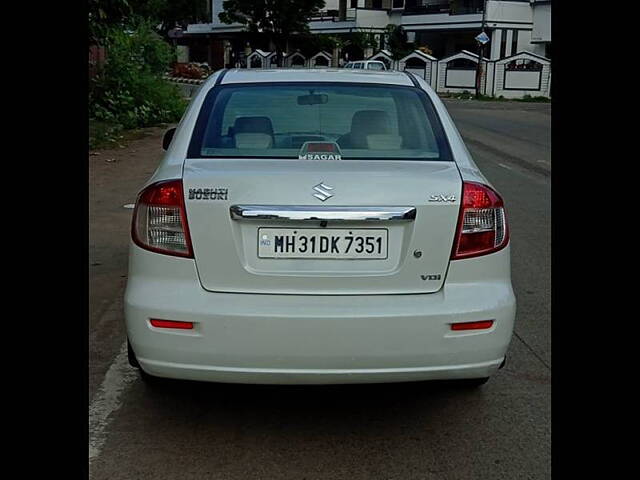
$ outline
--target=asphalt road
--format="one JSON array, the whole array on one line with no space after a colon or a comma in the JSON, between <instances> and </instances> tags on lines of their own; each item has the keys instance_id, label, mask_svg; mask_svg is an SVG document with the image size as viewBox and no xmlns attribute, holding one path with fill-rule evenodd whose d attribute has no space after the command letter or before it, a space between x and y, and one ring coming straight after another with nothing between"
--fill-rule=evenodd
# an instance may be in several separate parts
<instances>
[{"instance_id":1,"label":"asphalt road","mask_svg":"<svg viewBox=\"0 0 640 480\"><path fill-rule=\"evenodd\" d=\"M125 148L90 155L90 467L91 477L96 479L404 479L550 479L551 422L550 273L550 105L507 102L447 101L448 107L479 167L505 198L512 234L512 270L518 305L515 333L505 367L483 387L473 392L448 385L420 383L374 385L297 387L255 386L169 382L153 389L143 383L127 364L123 350L122 296L127 272L128 231L131 211L122 206L135 200L135 192L155 168L160 156L161 129L152 129Z\"/></svg>"}]
</instances>

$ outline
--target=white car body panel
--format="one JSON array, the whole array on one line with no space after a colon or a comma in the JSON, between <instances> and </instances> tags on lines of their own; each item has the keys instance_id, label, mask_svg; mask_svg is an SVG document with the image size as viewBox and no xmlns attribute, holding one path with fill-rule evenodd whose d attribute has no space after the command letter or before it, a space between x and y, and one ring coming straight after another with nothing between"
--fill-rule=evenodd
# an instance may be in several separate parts
<instances>
[{"instance_id":1,"label":"white car body panel","mask_svg":"<svg viewBox=\"0 0 640 480\"><path fill-rule=\"evenodd\" d=\"M202 286L209 291L248 293L271 293L343 295L385 293L425 293L439 291L445 278L456 228L462 186L458 170L453 162L387 161L329 161L205 159L185 161L183 180L185 190L217 185L229 189L230 200L224 202L186 201L187 216L190 220L190 228L196 262ZM331 225L335 228L365 228L388 229L390 237L388 259L351 262L340 260L284 260L258 259L257 254L258 227L287 227L287 223L269 220L231 220L229 212L230 204L240 204L307 205L314 207L321 203L313 197L313 186L322 182L331 185L333 196L321 206L408 206L417 208L416 220L402 222L349 222ZM443 203L427 203L431 194L454 195L457 201ZM438 280L421 280L420 275L438 276ZM420 262L413 257L413 251L422 251Z\"/></svg>"},{"instance_id":2,"label":"white car body panel","mask_svg":"<svg viewBox=\"0 0 640 480\"><path fill-rule=\"evenodd\" d=\"M488 377L502 364L512 335L516 305L510 277L510 247L480 257L449 261L463 180L490 184L474 163L443 103L421 77L413 77L431 99L448 139L454 162L386 161L321 162L286 160L214 159L185 161L193 128L205 96L219 78L220 72L211 76L192 99L161 162L145 186L162 180L183 179L184 189L228 183L231 199L215 205L185 201L196 259L156 254L131 243L129 273L125 298L126 332L142 368L151 375L195 380L250 383L352 383ZM249 250L258 226L275 227L278 222L233 221L228 209L235 204L325 205L313 199L311 188L322 180L335 187L335 196L327 203L344 206L413 205L417 210L416 221L390 226L401 244L390 259L366 266L338 267L339 260L303 260L302 273L293 271L287 261L268 267ZM414 86L412 79L404 72L333 69L309 71L280 69L276 70L233 70L226 72L221 84L320 81ZM194 330L168 330L151 327L149 318L194 322ZM450 323L494 319L494 325L487 330L453 332ZM455 202L432 205L426 203L430 194L456 194ZM205 249L215 225L219 227L215 242L221 253L212 257ZM442 275L438 282L419 281L420 273ZM417 249L424 250L420 263L410 256ZM358 181L359 170L372 174ZM403 188L390 188L400 182Z\"/></svg>"},{"instance_id":3,"label":"white car body panel","mask_svg":"<svg viewBox=\"0 0 640 480\"><path fill-rule=\"evenodd\" d=\"M208 292L201 288L193 260L157 255L133 245L125 304L128 335L141 366L150 374L166 377L206 381L278 384L380 382L485 377L494 373L503 361L511 336L515 313L515 303L510 280L509 247L488 256L452 262L444 287L437 293L413 295L354 295L344 296L232 294ZM178 331L156 329L150 325L149 318L165 318L196 322L194 330ZM487 320L496 319L492 329L473 332L452 332L450 322Z\"/></svg>"}]
</instances>

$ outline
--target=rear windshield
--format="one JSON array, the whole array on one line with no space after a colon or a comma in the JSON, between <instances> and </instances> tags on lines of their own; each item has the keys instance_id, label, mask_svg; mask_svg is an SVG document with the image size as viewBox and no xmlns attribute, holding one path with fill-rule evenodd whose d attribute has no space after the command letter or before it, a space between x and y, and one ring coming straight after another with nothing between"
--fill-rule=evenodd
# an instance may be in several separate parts
<instances>
[{"instance_id":1,"label":"rear windshield","mask_svg":"<svg viewBox=\"0 0 640 480\"><path fill-rule=\"evenodd\" d=\"M189 158L269 158L298 159L303 145L308 142L331 142L337 146L342 160L374 159L423 160L451 160L450 152L439 120L427 95L419 89L410 87L354 84L300 83L299 84L235 85L214 87L208 94L199 115L189 149Z\"/></svg>"}]
</instances>

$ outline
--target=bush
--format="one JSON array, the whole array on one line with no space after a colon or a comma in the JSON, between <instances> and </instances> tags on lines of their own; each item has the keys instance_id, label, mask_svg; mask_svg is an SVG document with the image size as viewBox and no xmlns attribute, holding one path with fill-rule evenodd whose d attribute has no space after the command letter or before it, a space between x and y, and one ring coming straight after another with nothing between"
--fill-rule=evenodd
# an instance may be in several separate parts
<instances>
[{"instance_id":1,"label":"bush","mask_svg":"<svg viewBox=\"0 0 640 480\"><path fill-rule=\"evenodd\" d=\"M148 23L141 23L131 31L114 28L108 32L105 39L106 55L105 65L91 81L89 96L89 115L92 120L120 126L125 129L137 128L178 121L183 113L186 103L176 86L169 84L162 77L174 60L174 50L158 35Z\"/></svg>"},{"instance_id":2,"label":"bush","mask_svg":"<svg viewBox=\"0 0 640 480\"><path fill-rule=\"evenodd\" d=\"M527 94L520 99L515 99L516 101L525 102L545 103L549 103L550 99L546 97L542 96L539 96L533 97Z\"/></svg>"},{"instance_id":3,"label":"bush","mask_svg":"<svg viewBox=\"0 0 640 480\"><path fill-rule=\"evenodd\" d=\"M475 98L475 95L470 92L471 91L465 90L464 91L460 93L461 92L453 93L449 94L449 98L453 98L466 100Z\"/></svg>"}]
</instances>

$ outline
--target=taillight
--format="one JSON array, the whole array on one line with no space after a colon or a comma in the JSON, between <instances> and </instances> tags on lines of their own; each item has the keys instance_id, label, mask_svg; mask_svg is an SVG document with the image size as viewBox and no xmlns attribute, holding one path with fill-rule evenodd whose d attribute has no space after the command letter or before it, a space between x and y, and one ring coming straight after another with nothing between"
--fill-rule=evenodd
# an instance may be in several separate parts
<instances>
[{"instance_id":1,"label":"taillight","mask_svg":"<svg viewBox=\"0 0 640 480\"><path fill-rule=\"evenodd\" d=\"M483 184L472 182L463 182L463 196L452 255L452 260L474 257L495 252L507 246L509 233L502 199L494 190Z\"/></svg>"},{"instance_id":2,"label":"taillight","mask_svg":"<svg viewBox=\"0 0 640 480\"><path fill-rule=\"evenodd\" d=\"M156 183L149 186L141 192L137 200L133 215L132 230L133 241L142 248L159 253L193 258L193 255L184 203L182 180L170 180Z\"/></svg>"}]
</instances>

